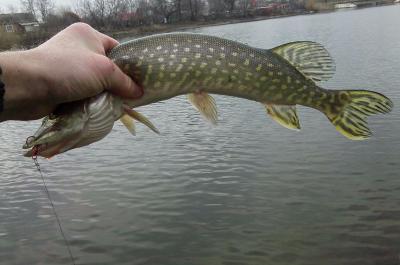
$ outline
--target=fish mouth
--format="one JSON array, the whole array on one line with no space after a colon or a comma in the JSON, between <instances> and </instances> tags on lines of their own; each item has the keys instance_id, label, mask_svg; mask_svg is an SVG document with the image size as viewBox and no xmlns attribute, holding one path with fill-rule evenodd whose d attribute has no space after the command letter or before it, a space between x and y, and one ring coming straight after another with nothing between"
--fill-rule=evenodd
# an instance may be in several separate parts
<instances>
[{"instance_id":1,"label":"fish mouth","mask_svg":"<svg viewBox=\"0 0 400 265\"><path fill-rule=\"evenodd\" d=\"M61 141L57 143L49 143L37 144L30 147L28 147L24 145L23 149L27 149L30 148L22 155L25 157L35 157L42 156L40 157L50 158L60 153L67 151L76 140L75 139L71 139L69 140ZM30 137L26 140L28 140L32 137Z\"/></svg>"}]
</instances>

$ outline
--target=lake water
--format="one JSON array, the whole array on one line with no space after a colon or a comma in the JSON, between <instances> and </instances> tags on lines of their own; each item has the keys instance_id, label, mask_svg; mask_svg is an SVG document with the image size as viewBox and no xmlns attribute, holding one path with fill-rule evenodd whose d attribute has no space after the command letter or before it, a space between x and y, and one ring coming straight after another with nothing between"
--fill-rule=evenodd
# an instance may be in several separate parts
<instances>
[{"instance_id":1,"label":"lake water","mask_svg":"<svg viewBox=\"0 0 400 265\"><path fill-rule=\"evenodd\" d=\"M277 19L205 28L194 30L245 42L253 46L270 48L288 41L311 40L324 44L336 60L337 71L334 77L321 86L334 89L371 89L385 94L394 101L395 107L391 114L371 117L369 123L375 134L370 140L360 142L348 140L337 133L322 113L301 106L298 111L303 130L295 132L283 128L266 116L263 107L258 103L235 98L216 96L221 119L217 128L203 121L183 96L139 109L162 131L160 137L139 124L137 136L133 137L118 123L107 138L93 145L58 156L50 160L40 160L50 191L78 264L209 265L332 265L400 265L400 108L400 42L400 6L383 7ZM39 123L6 122L0 125L0 265L71 264L37 171L32 161L21 156L21 147L27 137L35 131Z\"/></svg>"}]
</instances>

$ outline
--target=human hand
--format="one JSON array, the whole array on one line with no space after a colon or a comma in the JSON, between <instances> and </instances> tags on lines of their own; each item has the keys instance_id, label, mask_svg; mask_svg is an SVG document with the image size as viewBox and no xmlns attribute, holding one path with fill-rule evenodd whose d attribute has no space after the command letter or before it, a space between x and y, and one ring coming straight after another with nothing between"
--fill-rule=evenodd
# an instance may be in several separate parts
<instances>
[{"instance_id":1,"label":"human hand","mask_svg":"<svg viewBox=\"0 0 400 265\"><path fill-rule=\"evenodd\" d=\"M4 110L0 115L0 121L10 119L27 120L40 118L49 114L61 103L75 101L96 95L105 90L125 98L137 98L144 94L142 90L109 59L105 56L106 52L118 44L117 41L95 30L85 23L76 23L63 30L46 42L34 49L25 51L5 53L0 54L0 65L3 70L2 79L6 86L6 92L4 98Z\"/></svg>"}]
</instances>

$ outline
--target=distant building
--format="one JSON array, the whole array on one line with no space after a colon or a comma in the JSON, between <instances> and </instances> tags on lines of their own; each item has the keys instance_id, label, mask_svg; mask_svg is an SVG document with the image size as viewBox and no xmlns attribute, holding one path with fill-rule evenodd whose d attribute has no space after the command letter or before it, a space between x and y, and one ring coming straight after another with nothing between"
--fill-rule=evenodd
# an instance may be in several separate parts
<instances>
[{"instance_id":1,"label":"distant building","mask_svg":"<svg viewBox=\"0 0 400 265\"><path fill-rule=\"evenodd\" d=\"M0 14L0 31L5 32L29 32L37 30L39 28L39 24L35 17L30 13L14 13L10 14Z\"/></svg>"}]
</instances>

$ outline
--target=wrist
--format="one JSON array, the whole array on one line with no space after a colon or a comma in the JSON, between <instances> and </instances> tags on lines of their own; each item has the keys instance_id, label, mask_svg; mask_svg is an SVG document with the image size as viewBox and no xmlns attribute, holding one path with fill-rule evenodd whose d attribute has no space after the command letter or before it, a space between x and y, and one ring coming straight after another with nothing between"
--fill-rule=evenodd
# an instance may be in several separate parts
<instances>
[{"instance_id":1,"label":"wrist","mask_svg":"<svg viewBox=\"0 0 400 265\"><path fill-rule=\"evenodd\" d=\"M25 111L33 104L39 104L47 100L48 83L46 77L45 71L40 58L36 51L34 50L0 53L0 66L2 70L2 74L1 79L5 86L5 92L3 96L3 110L0 114L0 121L15 119L26 119L30 114Z\"/></svg>"}]
</instances>

